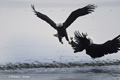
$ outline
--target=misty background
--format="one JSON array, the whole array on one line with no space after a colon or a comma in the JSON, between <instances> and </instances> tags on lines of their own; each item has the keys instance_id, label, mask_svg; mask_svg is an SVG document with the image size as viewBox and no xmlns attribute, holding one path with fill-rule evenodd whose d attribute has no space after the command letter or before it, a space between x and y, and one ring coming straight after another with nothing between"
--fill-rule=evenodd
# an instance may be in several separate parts
<instances>
[{"instance_id":1,"label":"misty background","mask_svg":"<svg viewBox=\"0 0 120 80\"><path fill-rule=\"evenodd\" d=\"M87 32L89 37L92 39L94 43L103 43L108 40L112 39L120 34L120 1L118 0L91 0L87 1L83 0L0 0L0 64L2 64L8 62L25 62L38 61L42 62L57 61L65 62L78 61L88 61L93 60L92 58L85 54L85 51L74 54L74 53L71 47L64 38L63 40L64 44L59 43L58 38L57 38L52 35L56 33L56 31L49 24L35 16L31 7L31 4L35 5L36 10L47 15L48 16L54 21L57 23L61 22L61 23L65 21L71 12L79 8L81 8L89 4L95 4L97 7L93 13L91 14L80 17L73 23L70 26L67 30L69 38L70 37L75 35L73 34L75 30L79 30L81 32ZM120 60L120 52L117 52L119 53L104 56L104 57L97 59L100 60L105 60L110 59L108 60L116 59Z\"/></svg>"}]
</instances>

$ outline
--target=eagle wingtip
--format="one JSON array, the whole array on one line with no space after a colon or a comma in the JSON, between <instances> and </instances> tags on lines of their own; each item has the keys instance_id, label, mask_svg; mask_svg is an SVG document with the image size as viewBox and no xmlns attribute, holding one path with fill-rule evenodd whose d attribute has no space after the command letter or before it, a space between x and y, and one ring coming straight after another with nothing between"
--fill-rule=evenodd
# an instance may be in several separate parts
<instances>
[{"instance_id":1,"label":"eagle wingtip","mask_svg":"<svg viewBox=\"0 0 120 80\"><path fill-rule=\"evenodd\" d=\"M31 8L32 7L34 13L38 12L36 11L33 4L31 4Z\"/></svg>"}]
</instances>

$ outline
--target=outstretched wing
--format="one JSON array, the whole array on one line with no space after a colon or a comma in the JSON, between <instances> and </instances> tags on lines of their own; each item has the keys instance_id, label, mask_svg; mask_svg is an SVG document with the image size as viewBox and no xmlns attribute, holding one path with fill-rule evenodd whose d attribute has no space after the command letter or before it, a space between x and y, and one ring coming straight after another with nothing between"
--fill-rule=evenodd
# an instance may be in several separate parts
<instances>
[{"instance_id":1,"label":"outstretched wing","mask_svg":"<svg viewBox=\"0 0 120 80\"><path fill-rule=\"evenodd\" d=\"M53 22L55 21L53 21L47 16L35 10L34 5L31 5L32 8L35 14L36 16L37 14L37 18L38 17L50 24L55 30L56 28L56 24Z\"/></svg>"},{"instance_id":2,"label":"outstretched wing","mask_svg":"<svg viewBox=\"0 0 120 80\"><path fill-rule=\"evenodd\" d=\"M77 18L80 16L82 16L90 13L93 12L94 8L95 10L95 6L90 4L82 8L80 8L72 12L63 24L66 28L72 24L76 19Z\"/></svg>"},{"instance_id":3,"label":"outstretched wing","mask_svg":"<svg viewBox=\"0 0 120 80\"><path fill-rule=\"evenodd\" d=\"M120 35L117 36L117 37L112 40L109 40L103 44L93 44L89 46L86 50L86 53L92 57L93 58L101 57L107 54L117 53L120 49Z\"/></svg>"},{"instance_id":4,"label":"outstretched wing","mask_svg":"<svg viewBox=\"0 0 120 80\"><path fill-rule=\"evenodd\" d=\"M120 35L117 36L117 37L112 40L110 40L104 43L103 46L105 48L104 51L110 54L111 53L115 53L119 51L120 49Z\"/></svg>"},{"instance_id":5,"label":"outstretched wing","mask_svg":"<svg viewBox=\"0 0 120 80\"><path fill-rule=\"evenodd\" d=\"M72 39L71 44L71 45L74 50L74 53L83 51L89 44L91 42L86 38L86 34L82 33L81 35L78 31L75 31L74 36L75 34L75 43Z\"/></svg>"}]
</instances>

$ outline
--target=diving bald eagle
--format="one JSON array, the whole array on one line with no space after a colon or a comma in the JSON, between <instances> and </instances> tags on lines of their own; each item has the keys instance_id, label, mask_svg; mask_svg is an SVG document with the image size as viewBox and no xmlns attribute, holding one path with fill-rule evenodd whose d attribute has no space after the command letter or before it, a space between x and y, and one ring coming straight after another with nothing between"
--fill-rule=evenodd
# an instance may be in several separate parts
<instances>
[{"instance_id":1,"label":"diving bald eagle","mask_svg":"<svg viewBox=\"0 0 120 80\"><path fill-rule=\"evenodd\" d=\"M59 41L63 44L62 39L62 37L65 37L68 42L69 43L70 43L68 37L66 29L75 21L78 17L86 15L92 12L93 12L93 11L95 8L95 6L90 4L82 8L80 8L72 12L69 16L64 23L61 23L57 24L46 15L42 13L35 10L34 5L31 5L32 8L35 14L36 16L37 14L37 18L38 17L45 21L49 24L55 29L57 30L57 34L53 35L57 37L58 37Z\"/></svg>"},{"instance_id":2,"label":"diving bald eagle","mask_svg":"<svg viewBox=\"0 0 120 80\"><path fill-rule=\"evenodd\" d=\"M71 38L72 42L71 40L71 45L74 50L74 53L84 51L82 50L86 50L86 54L87 54L93 58L98 58L108 54L117 53L120 49L120 35L119 35L113 39L111 40L109 40L102 44L94 44L92 40L89 38L87 38L87 34L82 33L81 35L79 32L80 31L77 31L74 33L75 37L75 41L74 43L72 36Z\"/></svg>"}]
</instances>

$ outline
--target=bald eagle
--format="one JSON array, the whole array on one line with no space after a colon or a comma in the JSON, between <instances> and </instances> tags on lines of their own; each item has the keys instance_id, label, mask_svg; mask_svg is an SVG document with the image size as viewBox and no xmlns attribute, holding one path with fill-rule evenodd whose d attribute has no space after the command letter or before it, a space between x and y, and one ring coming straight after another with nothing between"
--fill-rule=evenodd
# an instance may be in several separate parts
<instances>
[{"instance_id":1,"label":"bald eagle","mask_svg":"<svg viewBox=\"0 0 120 80\"><path fill-rule=\"evenodd\" d=\"M68 37L66 29L80 16L83 16L88 14L92 12L94 11L92 10L94 10L96 6L94 5L89 4L89 5L86 6L82 8L80 8L72 12L69 16L64 23L61 23L57 24L46 15L42 13L35 10L34 5L31 5L32 8L35 14L36 15L38 15L36 16L50 24L53 28L57 30L57 34L53 35L57 37L58 37L59 41L63 44L62 39L62 37L65 37L68 42L69 43L70 43Z\"/></svg>"},{"instance_id":2,"label":"bald eagle","mask_svg":"<svg viewBox=\"0 0 120 80\"><path fill-rule=\"evenodd\" d=\"M93 58L98 58L108 54L117 53L120 49L120 35L119 35L113 39L111 40L109 40L102 44L94 44L92 40L89 38L87 38L87 34L84 33L80 34L79 31L75 31L74 36L75 34L75 41L74 43L72 36L71 39L71 45L74 50L74 53L84 51L82 50L86 50L86 54L87 54Z\"/></svg>"}]
</instances>

